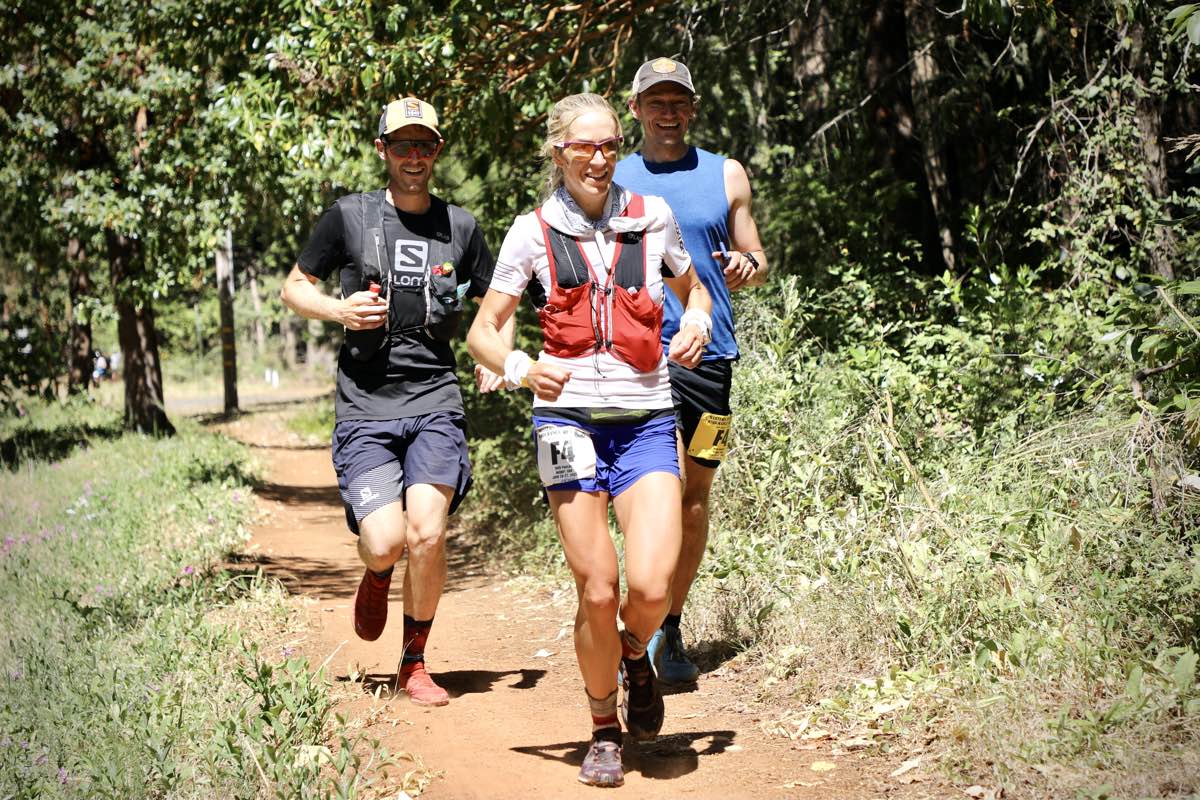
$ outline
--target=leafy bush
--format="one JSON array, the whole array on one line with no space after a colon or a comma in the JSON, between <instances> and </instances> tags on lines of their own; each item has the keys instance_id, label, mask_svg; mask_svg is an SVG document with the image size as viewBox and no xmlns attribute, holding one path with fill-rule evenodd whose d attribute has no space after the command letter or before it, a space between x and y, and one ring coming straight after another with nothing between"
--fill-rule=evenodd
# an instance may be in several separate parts
<instances>
[{"instance_id":1,"label":"leafy bush","mask_svg":"<svg viewBox=\"0 0 1200 800\"><path fill-rule=\"evenodd\" d=\"M799 330L819 309L791 282L772 295L742 298L744 355L735 377L736 436L714 492L713 542L688 613L701 637L747 645L775 680L784 680L802 706L847 723L883 700L906 710L909 725L934 716L952 693L965 753L1010 753L1011 760L994 759L1001 777L1048 781L1032 771L1047 756L1072 764L1149 741L1160 755L1155 767L1183 776L1194 762L1186 743L1200 732L1200 688L1193 670L1200 643L1200 496L1179 481L1197 470L1195 455L1171 435L1179 420L1146 409L1133 415L1129 397L1083 381L1063 400L1044 400L1068 381L1046 386L1027 370L988 369L989 324L967 306L955 325L930 325L937 335L913 333L903 351L882 332L873 342L824 351ZM1123 772L1100 775L1133 793L1149 774L1127 763ZM1099 320L1063 322L1082 343ZM984 724L1005 714L1022 718L1019 727ZM1074 773L1049 781L1058 791L1076 786ZM982 304L990 321L1000 317L998 299ZM1014 314L1008 330L1031 330ZM991 698L972 713L969 697ZM852 281L842 291L870 292Z\"/></svg>"},{"instance_id":2,"label":"leafy bush","mask_svg":"<svg viewBox=\"0 0 1200 800\"><path fill-rule=\"evenodd\" d=\"M245 448L186 427L179 436L163 441L133 435L100 443L53 464L26 461L18 471L0 475L0 515L5 536L0 548L0 589L7 599L0 613L0 682L0 795L8 797L293 797L356 796L358 748L329 717L328 683L296 657L268 652L240 629L243 620L274 619L282 625L288 614L282 590L258 577L237 578L217 569L224 554L243 539L251 508ZM213 613L236 607L233 624L218 624ZM324 743L341 741L336 756Z\"/></svg>"}]
</instances>

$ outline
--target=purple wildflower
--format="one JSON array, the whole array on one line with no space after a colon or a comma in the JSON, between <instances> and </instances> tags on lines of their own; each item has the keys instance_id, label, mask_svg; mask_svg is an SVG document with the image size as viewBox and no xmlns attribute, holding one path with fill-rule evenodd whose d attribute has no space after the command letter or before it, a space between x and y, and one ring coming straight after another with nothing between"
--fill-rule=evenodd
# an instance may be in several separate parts
<instances>
[{"instance_id":1,"label":"purple wildflower","mask_svg":"<svg viewBox=\"0 0 1200 800\"><path fill-rule=\"evenodd\" d=\"M195 572L195 568L191 565L187 565L182 569L182 574L191 576Z\"/></svg>"}]
</instances>

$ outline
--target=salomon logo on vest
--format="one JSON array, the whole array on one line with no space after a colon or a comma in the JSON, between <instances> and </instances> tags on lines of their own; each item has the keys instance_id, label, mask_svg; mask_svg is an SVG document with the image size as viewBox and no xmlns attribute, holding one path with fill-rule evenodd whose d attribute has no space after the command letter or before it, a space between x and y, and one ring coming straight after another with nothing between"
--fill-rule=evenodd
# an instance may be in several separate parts
<instances>
[{"instance_id":1,"label":"salomon logo on vest","mask_svg":"<svg viewBox=\"0 0 1200 800\"><path fill-rule=\"evenodd\" d=\"M428 243L424 241L402 240L397 240L395 246L394 268L396 284L402 287L414 287L422 285L425 275L425 270L428 254Z\"/></svg>"}]
</instances>

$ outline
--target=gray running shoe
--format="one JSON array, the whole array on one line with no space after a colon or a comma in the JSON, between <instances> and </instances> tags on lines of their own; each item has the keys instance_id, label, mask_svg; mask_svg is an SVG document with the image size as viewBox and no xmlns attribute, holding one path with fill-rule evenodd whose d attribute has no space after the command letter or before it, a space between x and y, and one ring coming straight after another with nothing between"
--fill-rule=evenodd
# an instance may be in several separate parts
<instances>
[{"instance_id":1,"label":"gray running shoe","mask_svg":"<svg viewBox=\"0 0 1200 800\"><path fill-rule=\"evenodd\" d=\"M638 660L622 659L622 694L619 711L626 730L635 741L654 741L663 724L665 710L663 698L655 674L648 657L644 656Z\"/></svg>"},{"instance_id":2,"label":"gray running shoe","mask_svg":"<svg viewBox=\"0 0 1200 800\"><path fill-rule=\"evenodd\" d=\"M621 755L620 731L616 729L604 729L594 734L578 775L578 780L583 784L601 787L620 787L624 781L624 773Z\"/></svg>"}]
</instances>

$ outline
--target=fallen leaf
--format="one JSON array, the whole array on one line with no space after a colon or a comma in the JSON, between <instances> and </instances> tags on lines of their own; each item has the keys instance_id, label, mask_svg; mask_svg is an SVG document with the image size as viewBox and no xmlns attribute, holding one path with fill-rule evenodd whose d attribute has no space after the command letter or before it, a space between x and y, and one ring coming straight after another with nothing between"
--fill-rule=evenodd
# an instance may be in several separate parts
<instances>
[{"instance_id":1,"label":"fallen leaf","mask_svg":"<svg viewBox=\"0 0 1200 800\"><path fill-rule=\"evenodd\" d=\"M896 778L918 767L920 763L920 758L915 758L903 762L897 769L890 773L890 777Z\"/></svg>"},{"instance_id":2,"label":"fallen leaf","mask_svg":"<svg viewBox=\"0 0 1200 800\"><path fill-rule=\"evenodd\" d=\"M831 737L829 731L822 729L813 729L815 730L808 731L801 735L800 739L809 740L814 740L827 738Z\"/></svg>"},{"instance_id":3,"label":"fallen leaf","mask_svg":"<svg viewBox=\"0 0 1200 800\"><path fill-rule=\"evenodd\" d=\"M987 788L980 785L973 785L963 790L969 797L978 798L981 800L1001 800L1004 795L1004 791L1002 787L998 788Z\"/></svg>"},{"instance_id":4,"label":"fallen leaf","mask_svg":"<svg viewBox=\"0 0 1200 800\"><path fill-rule=\"evenodd\" d=\"M877 715L881 715L905 708L909 705L909 701L901 699L891 703L884 702L875 704L872 708L873 713Z\"/></svg>"},{"instance_id":5,"label":"fallen leaf","mask_svg":"<svg viewBox=\"0 0 1200 800\"><path fill-rule=\"evenodd\" d=\"M809 788L821 785L821 781L805 781L797 779L781 785L779 788L788 789L796 788L800 787Z\"/></svg>"},{"instance_id":6,"label":"fallen leaf","mask_svg":"<svg viewBox=\"0 0 1200 800\"><path fill-rule=\"evenodd\" d=\"M547 658L551 656L555 655L555 652L544 649L540 649L532 656L535 658Z\"/></svg>"},{"instance_id":7,"label":"fallen leaf","mask_svg":"<svg viewBox=\"0 0 1200 800\"><path fill-rule=\"evenodd\" d=\"M833 770L837 767L834 763L826 761L815 761L810 765L810 769L817 772L825 772Z\"/></svg>"},{"instance_id":8,"label":"fallen leaf","mask_svg":"<svg viewBox=\"0 0 1200 800\"><path fill-rule=\"evenodd\" d=\"M730 744L723 749L727 752L738 752L744 749L741 745L734 744Z\"/></svg>"},{"instance_id":9,"label":"fallen leaf","mask_svg":"<svg viewBox=\"0 0 1200 800\"><path fill-rule=\"evenodd\" d=\"M861 738L854 738L838 741L839 745L849 751L871 747L874 743L871 739Z\"/></svg>"}]
</instances>

